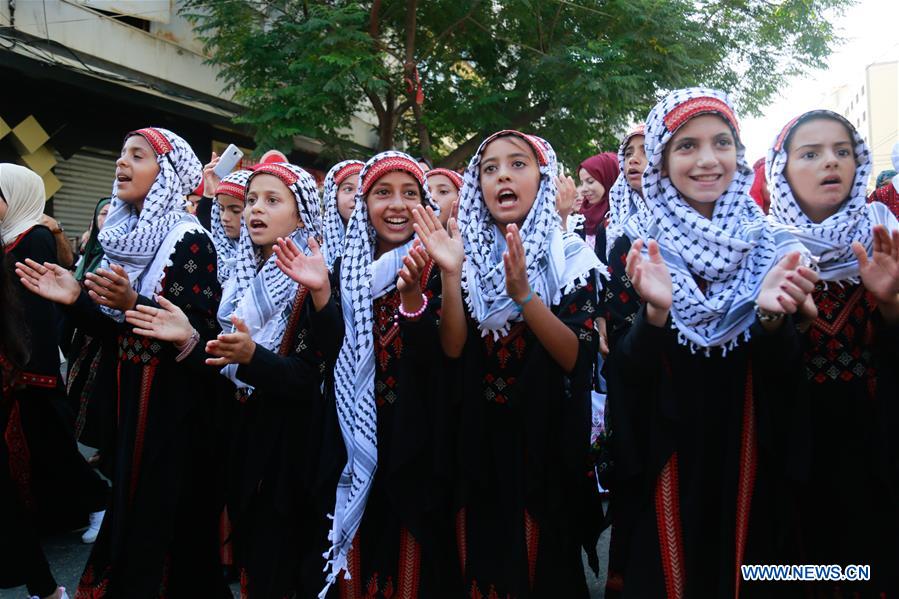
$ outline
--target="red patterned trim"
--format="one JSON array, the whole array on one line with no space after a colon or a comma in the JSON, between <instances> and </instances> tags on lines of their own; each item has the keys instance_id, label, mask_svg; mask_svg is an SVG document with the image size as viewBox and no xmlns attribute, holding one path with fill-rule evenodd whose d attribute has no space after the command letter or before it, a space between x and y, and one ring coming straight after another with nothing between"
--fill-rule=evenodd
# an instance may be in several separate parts
<instances>
[{"instance_id":1,"label":"red patterned trim","mask_svg":"<svg viewBox=\"0 0 899 599\"><path fill-rule=\"evenodd\" d=\"M94 567L89 565L85 570L79 582L74 599L102 599L106 596L109 583L109 568L105 570L102 576L96 578L94 572Z\"/></svg>"},{"instance_id":2,"label":"red patterned trim","mask_svg":"<svg viewBox=\"0 0 899 599\"><path fill-rule=\"evenodd\" d=\"M34 229L34 225L32 227L22 233L12 242L4 248L4 253L9 254L24 238L26 236Z\"/></svg>"},{"instance_id":3,"label":"red patterned trim","mask_svg":"<svg viewBox=\"0 0 899 599\"><path fill-rule=\"evenodd\" d=\"M540 527L538 522L531 516L527 510L524 510L524 519L525 537L527 554L529 583L530 589L534 590L539 542Z\"/></svg>"},{"instance_id":4,"label":"red patterned trim","mask_svg":"<svg viewBox=\"0 0 899 599\"><path fill-rule=\"evenodd\" d=\"M139 135L145 138L153 148L157 155L166 155L174 149L171 143L161 132L154 128L143 128L129 133L128 137L135 135Z\"/></svg>"},{"instance_id":5,"label":"red patterned trim","mask_svg":"<svg viewBox=\"0 0 899 599\"><path fill-rule=\"evenodd\" d=\"M838 334L843 329L852 313L857 303L865 297L866 291L864 285L859 285L846 301L840 312L839 316L830 324L820 315L813 321L812 326L822 331L827 335L832 337Z\"/></svg>"},{"instance_id":6,"label":"red patterned trim","mask_svg":"<svg viewBox=\"0 0 899 599\"><path fill-rule=\"evenodd\" d=\"M76 440L80 438L87 420L87 411L99 368L99 364L102 357L103 350L101 346L94 355L89 368L88 373L81 391L79 399L79 411L76 418L75 431ZM90 344L90 337L85 337L85 352ZM71 372L68 377L73 380L76 374ZM83 360L83 357L78 358Z\"/></svg>"},{"instance_id":7,"label":"red patterned trim","mask_svg":"<svg viewBox=\"0 0 899 599\"><path fill-rule=\"evenodd\" d=\"M26 386L44 388L53 389L57 386L58 376L54 375L41 375L34 373L22 372L20 376L20 382Z\"/></svg>"},{"instance_id":8,"label":"red patterned trim","mask_svg":"<svg viewBox=\"0 0 899 599\"><path fill-rule=\"evenodd\" d=\"M658 478L655 493L655 505L661 557L666 589L667 599L682 599L684 595L685 582L683 542L679 504L678 461L676 451L664 466Z\"/></svg>"},{"instance_id":9,"label":"red patterned trim","mask_svg":"<svg viewBox=\"0 0 899 599\"><path fill-rule=\"evenodd\" d=\"M214 196L223 195L228 195L236 198L242 201L245 201L245 187L230 181L219 183L214 192Z\"/></svg>"},{"instance_id":10,"label":"red patterned trim","mask_svg":"<svg viewBox=\"0 0 899 599\"><path fill-rule=\"evenodd\" d=\"M463 183L463 177L456 172L449 169L441 168L436 168L426 172L426 178L429 179L433 176L443 175L450 179L457 189L457 190L461 190Z\"/></svg>"},{"instance_id":11,"label":"red patterned trim","mask_svg":"<svg viewBox=\"0 0 899 599\"><path fill-rule=\"evenodd\" d=\"M249 599L249 579L248 574L246 568L241 567L240 570L240 579L239 583L240 589L240 599Z\"/></svg>"},{"instance_id":12,"label":"red patterned trim","mask_svg":"<svg viewBox=\"0 0 899 599\"><path fill-rule=\"evenodd\" d=\"M391 156L380 160L373 165L366 173L362 182L361 191L363 195L367 194L373 185L382 177L389 172L398 171L406 172L415 178L419 185L425 187L425 179L424 174L420 166L411 159L400 156Z\"/></svg>"},{"instance_id":13,"label":"red patterned trim","mask_svg":"<svg viewBox=\"0 0 899 599\"><path fill-rule=\"evenodd\" d=\"M775 152L780 152L783 147L786 138L792 129L801 117L796 117L787 123L781 131L777 138L775 142L774 147Z\"/></svg>"},{"instance_id":14,"label":"red patterned trim","mask_svg":"<svg viewBox=\"0 0 899 599\"><path fill-rule=\"evenodd\" d=\"M247 184L247 188L249 188L249 181L255 176L259 174L268 174L278 177L288 187L296 183L299 178L297 174L283 165L275 163L267 163L258 165L253 169L253 173L249 178Z\"/></svg>"},{"instance_id":15,"label":"red patterned trim","mask_svg":"<svg viewBox=\"0 0 899 599\"><path fill-rule=\"evenodd\" d=\"M402 526L400 544L399 567L397 579L397 599L416 599L418 595L420 576L420 547L412 535L406 528Z\"/></svg>"},{"instance_id":16,"label":"red patterned trim","mask_svg":"<svg viewBox=\"0 0 899 599\"><path fill-rule=\"evenodd\" d=\"M747 367L747 376L745 386L742 431L741 435L740 464L737 495L736 526L735 541L736 548L735 563L735 599L739 599L741 579L741 567L745 551L745 547L748 531L751 506L757 467L757 448L755 426L753 377L751 360Z\"/></svg>"},{"instance_id":17,"label":"red patterned trim","mask_svg":"<svg viewBox=\"0 0 899 599\"><path fill-rule=\"evenodd\" d=\"M139 402L138 417L134 447L133 452L132 467L130 487L130 498L133 502L139 476L147 424L149 397L156 368L156 364L148 364L143 367Z\"/></svg>"},{"instance_id":18,"label":"red patterned trim","mask_svg":"<svg viewBox=\"0 0 899 599\"><path fill-rule=\"evenodd\" d=\"M466 508L463 507L457 512L455 521L457 548L461 573L464 578L467 565L467 519Z\"/></svg>"},{"instance_id":19,"label":"red patterned trim","mask_svg":"<svg viewBox=\"0 0 899 599\"><path fill-rule=\"evenodd\" d=\"M526 134L516 130L503 130L490 135L482 144L482 148L499 137L513 135L519 137L525 141L531 146L537 157L540 165L544 166L548 165L548 158L542 143L534 136Z\"/></svg>"},{"instance_id":20,"label":"red patterned trim","mask_svg":"<svg viewBox=\"0 0 899 599\"><path fill-rule=\"evenodd\" d=\"M8 467L10 476L16 487L22 502L29 511L33 509L35 504L31 484L32 476L30 451L21 421L21 415L18 401L13 401L6 429L4 433L4 438L8 448Z\"/></svg>"},{"instance_id":21,"label":"red patterned trim","mask_svg":"<svg viewBox=\"0 0 899 599\"><path fill-rule=\"evenodd\" d=\"M340 599L361 599L361 566L359 552L359 541L360 533L357 531L347 556L347 568L349 569L350 579L338 574L338 583Z\"/></svg>"},{"instance_id":22,"label":"red patterned trim","mask_svg":"<svg viewBox=\"0 0 899 599\"><path fill-rule=\"evenodd\" d=\"M688 120L700 114L714 113L723 116L739 136L739 126L735 115L730 107L723 101L716 98L703 96L688 100L674 107L664 118L666 128L673 133L683 125Z\"/></svg>"},{"instance_id":23,"label":"red patterned trim","mask_svg":"<svg viewBox=\"0 0 899 599\"><path fill-rule=\"evenodd\" d=\"M305 300L308 295L308 290L305 286L301 286L298 290L288 323L284 333L279 351L280 355L285 356L290 352L293 340Z\"/></svg>"},{"instance_id":24,"label":"red patterned trim","mask_svg":"<svg viewBox=\"0 0 899 599\"><path fill-rule=\"evenodd\" d=\"M355 162L346 165L337 171L333 177L335 186L339 186L344 180L353 175L360 173L364 165L361 163Z\"/></svg>"}]
</instances>

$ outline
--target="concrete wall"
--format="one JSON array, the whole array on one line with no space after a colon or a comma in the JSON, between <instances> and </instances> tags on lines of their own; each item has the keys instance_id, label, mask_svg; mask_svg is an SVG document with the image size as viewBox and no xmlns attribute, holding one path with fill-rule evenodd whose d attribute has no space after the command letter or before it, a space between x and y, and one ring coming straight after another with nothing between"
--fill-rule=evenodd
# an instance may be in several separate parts
<instances>
[{"instance_id":1,"label":"concrete wall","mask_svg":"<svg viewBox=\"0 0 899 599\"><path fill-rule=\"evenodd\" d=\"M872 154L873 162L872 177L876 177L879 172L893 167L890 157L892 148L899 138L899 78L899 61L869 65L866 69L870 120L870 132L868 141Z\"/></svg>"}]
</instances>

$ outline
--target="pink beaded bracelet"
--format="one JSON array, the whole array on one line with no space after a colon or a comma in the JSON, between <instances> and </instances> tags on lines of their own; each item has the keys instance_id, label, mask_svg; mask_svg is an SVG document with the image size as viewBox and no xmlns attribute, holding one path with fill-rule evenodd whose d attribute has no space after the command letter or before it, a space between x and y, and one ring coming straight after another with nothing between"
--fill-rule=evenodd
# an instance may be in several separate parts
<instances>
[{"instance_id":1,"label":"pink beaded bracelet","mask_svg":"<svg viewBox=\"0 0 899 599\"><path fill-rule=\"evenodd\" d=\"M420 308L416 311L411 313L404 311L401 303L398 309L399 314L405 318L410 319L415 319L421 316L425 311L428 305L428 299L426 295L422 294L422 304Z\"/></svg>"}]
</instances>

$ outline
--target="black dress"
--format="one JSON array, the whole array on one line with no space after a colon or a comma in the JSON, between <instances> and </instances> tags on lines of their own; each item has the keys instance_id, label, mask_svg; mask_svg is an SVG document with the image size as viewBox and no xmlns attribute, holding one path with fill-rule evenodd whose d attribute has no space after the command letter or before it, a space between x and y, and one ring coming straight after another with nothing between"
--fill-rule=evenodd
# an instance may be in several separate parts
<instances>
[{"instance_id":1,"label":"black dress","mask_svg":"<svg viewBox=\"0 0 899 599\"><path fill-rule=\"evenodd\" d=\"M439 343L438 323L441 286L439 269L430 262L422 275L422 290L429 300L426 312L418 320L396 319L401 300L396 288L374 301L375 389L377 416L378 465L363 518L347 559L352 579L339 578L339 597L350 599L459 598L458 571L454 560L449 497L450 454L447 450L448 403L445 392L443 355ZM334 270L339 273L339 262Z\"/></svg>"},{"instance_id":2,"label":"black dress","mask_svg":"<svg viewBox=\"0 0 899 599\"><path fill-rule=\"evenodd\" d=\"M615 350L624 401L614 404L619 420L629 425L616 428L617 446L630 459L629 474L637 476L638 490L628 496L635 504L630 513L623 590L623 597L744 597L756 592L763 597L794 590L786 586L764 588L739 582L741 564L797 563L795 525L792 497L797 474L801 471L803 442L802 427L801 370L799 338L788 316L776 332L766 333L757 322L751 329L751 339L722 356L721 350L694 353L678 343L669 322L662 328L647 324L643 308Z\"/></svg>"},{"instance_id":3,"label":"black dress","mask_svg":"<svg viewBox=\"0 0 899 599\"><path fill-rule=\"evenodd\" d=\"M575 368L566 375L524 322L514 324L508 334L495 341L492 336L483 337L471 319L461 367L462 388L457 440L459 461L457 485L456 539L466 598L565 598L588 597L581 555L584 530L597 530L589 523L602 520L601 509L594 509L589 497L596 494L595 481L589 477L592 369L598 348L594 322L597 304L596 287L591 282L563 296L559 304L551 307L552 312L578 336L578 354Z\"/></svg>"},{"instance_id":4,"label":"black dress","mask_svg":"<svg viewBox=\"0 0 899 599\"><path fill-rule=\"evenodd\" d=\"M327 530L321 507L322 490L317 483L326 409L322 388L332 386L333 366L343 339L343 320L335 294L319 312L305 288L301 287L292 303L291 315L278 353L257 346L251 362L237 368L237 377L255 389L240 407L230 469L229 514L233 523L237 562L244 570L242 585L251 599L316 596L324 585L322 553L326 550ZM333 486L329 498L333 504Z\"/></svg>"},{"instance_id":5,"label":"black dress","mask_svg":"<svg viewBox=\"0 0 899 599\"><path fill-rule=\"evenodd\" d=\"M875 299L859 284L819 283L814 294L819 316L803 337L804 360L808 394L811 402L812 452L810 481L804 492L801 513L806 564L871 565L871 582L839 583L845 596L858 591L861 597L899 596L899 466L899 416L897 374L899 362L899 326L886 324L881 317ZM833 596L835 583L816 583L821 591Z\"/></svg>"},{"instance_id":6,"label":"black dress","mask_svg":"<svg viewBox=\"0 0 899 599\"><path fill-rule=\"evenodd\" d=\"M84 291L68 311L78 328L118 348L115 453L112 465L113 498L77 590L76 598L134 598L229 597L223 581L218 552L218 523L220 514L212 408L216 370L205 365L204 343L219 331L215 314L220 295L214 248L206 233L190 232L176 244L164 274L161 294L183 310L202 339L182 363L174 361L178 353L172 344L134 335L128 323L119 323L101 313ZM151 299L139 296L138 303L154 305Z\"/></svg>"}]
</instances>

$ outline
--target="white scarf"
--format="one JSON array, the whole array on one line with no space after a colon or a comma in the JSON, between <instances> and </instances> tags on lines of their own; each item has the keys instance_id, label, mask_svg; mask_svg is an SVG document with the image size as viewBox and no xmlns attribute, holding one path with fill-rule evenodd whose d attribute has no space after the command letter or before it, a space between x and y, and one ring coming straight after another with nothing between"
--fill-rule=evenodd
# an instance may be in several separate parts
<instances>
[{"instance_id":1,"label":"white scarf","mask_svg":"<svg viewBox=\"0 0 899 599\"><path fill-rule=\"evenodd\" d=\"M505 288L505 271L502 254L506 247L505 240L488 209L481 190L479 165L485 147L498 136L513 135L525 140L533 150L539 163L540 183L536 198L520 230L525 253L528 280L532 290L548 306L558 304L562 296L585 284L593 269L605 269L592 250L574 232L563 232L555 203L557 192L555 180L557 169L555 153L549 143L540 138L515 131L501 131L485 139L467 167L459 202L459 223L466 255L462 282L467 304L483 335L491 334L496 338L506 335L512 324L524 318Z\"/></svg>"},{"instance_id":2,"label":"white scarf","mask_svg":"<svg viewBox=\"0 0 899 599\"><path fill-rule=\"evenodd\" d=\"M322 251L328 268L332 268L335 260L342 255L345 235L345 227L338 210L337 201L338 190L342 182L349 176L359 173L364 163L357 160L345 160L333 166L328 172L324 180L323 199L323 215L324 229L323 233L324 239Z\"/></svg>"},{"instance_id":3,"label":"white scarf","mask_svg":"<svg viewBox=\"0 0 899 599\"><path fill-rule=\"evenodd\" d=\"M872 227L879 224L891 231L899 228L899 224L886 205L879 202L866 203L866 189L872 166L870 153L866 143L848 120L836 113L826 110L812 110L793 120L785 126L769 150L766 162L766 172L771 201L769 219L776 228L789 232L802 242L816 261L822 281L859 282L858 262L851 248L852 241L859 241L871 254L873 246ZM788 157L785 142L795 128L812 118L821 116L839 121L851 132L856 166L854 180L848 197L837 212L820 223L815 223L805 215L795 198L785 173Z\"/></svg>"},{"instance_id":4,"label":"white scarf","mask_svg":"<svg viewBox=\"0 0 899 599\"><path fill-rule=\"evenodd\" d=\"M235 315L245 322L254 341L266 349L277 352L281 344L291 313L299 285L277 267L274 254L259 268L262 253L252 242L246 224L242 222L239 243L229 278L223 285L222 299L218 311L218 319L223 331L231 331L233 327L230 318ZM250 176L246 184L248 189L253 177L261 173L277 176L293 193L303 225L291 234L290 239L307 255L311 254L307 242L309 236L321 237L321 218L316 185L312 176L297 166L285 163L269 163L258 166ZM235 383L238 388L246 388L250 393L254 390L236 377L238 364L230 364L222 369L221 373Z\"/></svg>"},{"instance_id":5,"label":"white scarf","mask_svg":"<svg viewBox=\"0 0 899 599\"><path fill-rule=\"evenodd\" d=\"M674 327L679 331L678 340L692 349L722 347L725 352L736 345L742 336L748 340L749 328L755 320L754 305L766 273L788 252L805 249L791 235L770 228L762 212L748 194L754 174L745 159L745 149L739 139L738 124L728 97L723 92L702 88L687 88L670 93L652 109L647 120L645 144L648 162L643 178L643 197L655 216L661 253L671 273L674 292L671 314ZM691 118L701 114L715 114L723 118L732 128L737 146L737 169L728 188L716 202L711 220L705 218L688 205L668 178L661 174L665 147L677 130ZM701 291L695 280L694 275L708 282L705 291Z\"/></svg>"},{"instance_id":6,"label":"white scarf","mask_svg":"<svg viewBox=\"0 0 899 599\"><path fill-rule=\"evenodd\" d=\"M375 260L376 234L369 218L365 196L373 184L383 175L398 170L409 173L419 182L423 196L423 202L437 210L425 183L424 174L412 156L396 151L386 151L376 155L366 163L360 174L353 212L348 222L345 245L340 270L341 301L345 327L345 337L334 369L335 391L338 417L347 453L347 463L341 473L337 487L332 529L328 536L332 546L326 554L328 575L327 584L319 597L323 598L341 570L347 570L347 555L360 524L377 467L377 409L374 393L375 364L373 300L392 290L412 240L403 246L385 253Z\"/></svg>"},{"instance_id":7,"label":"white scarf","mask_svg":"<svg viewBox=\"0 0 899 599\"><path fill-rule=\"evenodd\" d=\"M9 163L1 163L0 168L0 193L7 203L7 212L0 224L0 233L4 246L11 244L17 237L40 223L45 204L45 190L42 178L31 170L21 166Z\"/></svg>"},{"instance_id":8,"label":"white scarf","mask_svg":"<svg viewBox=\"0 0 899 599\"><path fill-rule=\"evenodd\" d=\"M632 188L627 180L625 151L632 137L645 135L645 124L639 124L626 135L620 145L618 152L619 174L609 193L610 203L609 221L606 230L606 241L607 259L614 244L619 237L626 234L633 240L642 237L651 226L652 218L651 212L643 200L641 194Z\"/></svg>"},{"instance_id":9,"label":"white scarf","mask_svg":"<svg viewBox=\"0 0 899 599\"><path fill-rule=\"evenodd\" d=\"M108 216L98 237L105 254L101 267L108 269L110 264L119 264L125 269L134 290L151 293L159 292L168 255L155 259L162 248L172 250L179 239L167 239L170 233L183 235L201 228L196 218L187 212L184 197L198 186L202 177L202 165L186 141L174 133L163 128L144 128L128 134L143 136L155 151L159 172L146 197L139 213L135 207L118 198L116 181L113 186L112 199ZM120 316L119 311L103 308L110 315ZM162 264L163 268L151 267L154 263ZM144 280L145 275L151 275L152 280Z\"/></svg>"},{"instance_id":10,"label":"white scarf","mask_svg":"<svg viewBox=\"0 0 899 599\"><path fill-rule=\"evenodd\" d=\"M228 237L222 225L221 218L221 206L218 199L219 194L229 195L245 202L246 184L253 171L247 170L238 170L223 178L214 192L214 198L211 217L211 229L212 237L216 251L217 265L217 278L223 286L231 276L231 270L238 253L239 241ZM240 227L243 231L243 216L241 215Z\"/></svg>"}]
</instances>

